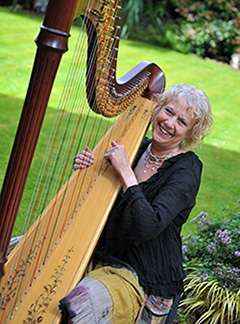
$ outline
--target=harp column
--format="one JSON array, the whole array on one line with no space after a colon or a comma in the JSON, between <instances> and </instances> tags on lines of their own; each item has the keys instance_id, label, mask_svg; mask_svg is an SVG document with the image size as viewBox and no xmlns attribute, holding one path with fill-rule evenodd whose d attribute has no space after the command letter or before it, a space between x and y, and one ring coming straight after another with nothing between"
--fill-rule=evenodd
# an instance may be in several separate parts
<instances>
[{"instance_id":1,"label":"harp column","mask_svg":"<svg viewBox=\"0 0 240 324\"><path fill-rule=\"evenodd\" d=\"M68 44L69 32L78 0L59 1L61 0L50 0L48 6L43 25L39 34L35 41L38 47L33 68L28 90L22 112L11 154L0 197L0 281L4 274L4 265L7 260L6 256L13 229L27 178L38 139L52 87L62 55L68 50L67 42Z\"/></svg>"}]
</instances>

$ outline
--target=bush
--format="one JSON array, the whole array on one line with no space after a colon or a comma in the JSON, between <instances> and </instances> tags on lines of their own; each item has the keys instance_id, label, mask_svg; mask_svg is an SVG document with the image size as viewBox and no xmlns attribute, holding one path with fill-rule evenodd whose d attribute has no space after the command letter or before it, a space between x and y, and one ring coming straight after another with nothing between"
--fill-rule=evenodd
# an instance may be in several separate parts
<instances>
[{"instance_id":1,"label":"bush","mask_svg":"<svg viewBox=\"0 0 240 324\"><path fill-rule=\"evenodd\" d=\"M48 0L35 0L34 3L34 9L37 13L41 13L41 14L45 13L47 8Z\"/></svg>"},{"instance_id":2,"label":"bush","mask_svg":"<svg viewBox=\"0 0 240 324\"><path fill-rule=\"evenodd\" d=\"M173 0L173 2L176 7L175 11L180 15L177 19L177 39L183 43L191 46L191 52L195 52L199 56L214 58L229 62L233 53L240 53L240 5L238 0L222 1L224 0L204 0L195 2L191 0Z\"/></svg>"},{"instance_id":3,"label":"bush","mask_svg":"<svg viewBox=\"0 0 240 324\"><path fill-rule=\"evenodd\" d=\"M122 37L140 40L166 47L185 53L191 52L195 53L199 56L212 58L229 63L231 59L232 54L240 53L240 4L239 0L231 0L227 1L221 0L205 0L201 1L185 0L164 0L159 2L151 0L148 1L138 0L123 1L123 20Z\"/></svg>"},{"instance_id":4,"label":"bush","mask_svg":"<svg viewBox=\"0 0 240 324\"><path fill-rule=\"evenodd\" d=\"M185 294L180 305L184 307L184 312L186 316L195 315L195 323L240 323L240 240L240 231L239 224L240 212L237 207L233 211L226 209L218 220L211 222L206 212L201 213L191 221L196 224L198 228L198 232L194 235L183 238L183 257L185 270L187 274L185 281Z\"/></svg>"},{"instance_id":5,"label":"bush","mask_svg":"<svg viewBox=\"0 0 240 324\"><path fill-rule=\"evenodd\" d=\"M147 1L139 0L128 0L123 2L122 22L121 38L129 38L142 41L153 44L169 48L172 48L172 42L175 43L176 41L175 37L171 35L166 35L167 31L174 32L175 26L171 17L174 13L174 9L172 5L171 1L165 0L159 2L151 0Z\"/></svg>"}]
</instances>

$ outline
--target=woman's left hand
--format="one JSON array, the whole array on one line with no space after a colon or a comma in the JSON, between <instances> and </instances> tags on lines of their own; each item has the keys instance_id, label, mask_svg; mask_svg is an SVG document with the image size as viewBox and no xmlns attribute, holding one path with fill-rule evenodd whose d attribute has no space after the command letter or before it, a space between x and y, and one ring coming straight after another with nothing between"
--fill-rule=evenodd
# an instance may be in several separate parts
<instances>
[{"instance_id":1,"label":"woman's left hand","mask_svg":"<svg viewBox=\"0 0 240 324\"><path fill-rule=\"evenodd\" d=\"M105 159L107 163L111 164L118 173L122 173L120 172L125 169L130 167L130 163L128 155L124 146L125 145L119 145L114 141L112 141L112 148L108 150L107 151L104 156Z\"/></svg>"},{"instance_id":2,"label":"woman's left hand","mask_svg":"<svg viewBox=\"0 0 240 324\"><path fill-rule=\"evenodd\" d=\"M119 145L114 141L112 141L112 148L108 150L104 156L105 159L107 163L108 163L115 169L119 176L123 184L123 187L124 191L130 186L138 183L134 173L131 167L129 157L124 146L125 145Z\"/></svg>"}]
</instances>

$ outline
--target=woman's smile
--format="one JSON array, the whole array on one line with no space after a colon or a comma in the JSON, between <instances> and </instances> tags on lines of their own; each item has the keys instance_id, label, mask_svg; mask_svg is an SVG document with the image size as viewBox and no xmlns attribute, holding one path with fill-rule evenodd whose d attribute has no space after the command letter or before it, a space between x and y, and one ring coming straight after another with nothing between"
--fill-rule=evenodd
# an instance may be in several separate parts
<instances>
[{"instance_id":1,"label":"woman's smile","mask_svg":"<svg viewBox=\"0 0 240 324\"><path fill-rule=\"evenodd\" d=\"M164 149L168 147L172 149L181 143L184 139L188 137L189 133L193 127L195 118L189 112L188 104L184 98L174 98L169 102L165 105L162 108L155 117L152 124L152 131L154 146L159 145Z\"/></svg>"},{"instance_id":2,"label":"woman's smile","mask_svg":"<svg viewBox=\"0 0 240 324\"><path fill-rule=\"evenodd\" d=\"M171 133L165 129L164 128L159 122L159 129L161 133L165 136L172 136L172 133Z\"/></svg>"}]
</instances>

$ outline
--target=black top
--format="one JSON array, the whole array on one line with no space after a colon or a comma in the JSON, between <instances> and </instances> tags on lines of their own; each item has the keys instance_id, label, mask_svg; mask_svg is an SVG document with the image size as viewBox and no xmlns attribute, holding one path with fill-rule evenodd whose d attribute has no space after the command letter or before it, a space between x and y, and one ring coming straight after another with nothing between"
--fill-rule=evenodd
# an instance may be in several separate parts
<instances>
[{"instance_id":1,"label":"black top","mask_svg":"<svg viewBox=\"0 0 240 324\"><path fill-rule=\"evenodd\" d=\"M105 237L105 251L109 254L127 263L134 268L138 275L140 284L146 293L167 298L174 296L183 291L183 282L184 274L182 264L182 246L180 233L182 225L186 222L191 210L195 204L195 199L199 188L202 168L202 164L195 153L191 151L178 155L166 160L154 175L146 181L130 187L125 192L120 194L112 211L106 228ZM150 139L144 139L133 165L133 169L150 142Z\"/></svg>"}]
</instances>

